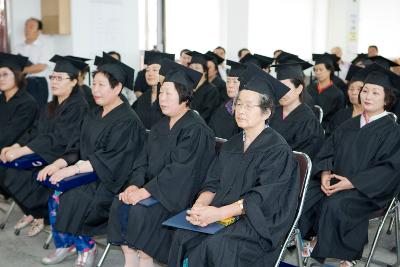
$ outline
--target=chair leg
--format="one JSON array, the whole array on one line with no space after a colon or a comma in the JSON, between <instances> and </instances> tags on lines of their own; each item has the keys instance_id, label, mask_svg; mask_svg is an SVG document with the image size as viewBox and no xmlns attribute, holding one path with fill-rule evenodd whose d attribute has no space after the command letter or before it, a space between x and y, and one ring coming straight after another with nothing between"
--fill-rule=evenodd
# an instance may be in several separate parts
<instances>
[{"instance_id":1,"label":"chair leg","mask_svg":"<svg viewBox=\"0 0 400 267\"><path fill-rule=\"evenodd\" d=\"M390 235L392 231L394 220L394 219L392 216L388 227L388 228L386 232L387 235Z\"/></svg>"},{"instance_id":2,"label":"chair leg","mask_svg":"<svg viewBox=\"0 0 400 267\"><path fill-rule=\"evenodd\" d=\"M400 211L400 203L397 202L396 204L395 211L394 225L395 229L396 247L396 256L397 260L395 264L392 266L399 266L400 262L400 242L399 229Z\"/></svg>"},{"instance_id":3,"label":"chair leg","mask_svg":"<svg viewBox=\"0 0 400 267\"><path fill-rule=\"evenodd\" d=\"M295 229L295 235L296 245L297 255L299 267L304 267L304 260L302 256L302 247L303 249L302 243L302 239L301 234L299 228Z\"/></svg>"},{"instance_id":4,"label":"chair leg","mask_svg":"<svg viewBox=\"0 0 400 267\"><path fill-rule=\"evenodd\" d=\"M368 256L367 263L366 261L365 267L369 267L374 253L379 239L381 233L385 222L396 201L397 200L393 199L387 211L382 219L374 238L369 255ZM397 218L397 215L396 216Z\"/></svg>"},{"instance_id":5,"label":"chair leg","mask_svg":"<svg viewBox=\"0 0 400 267\"><path fill-rule=\"evenodd\" d=\"M13 200L3 219L0 224L0 229L4 229L7 222L16 204Z\"/></svg>"},{"instance_id":6,"label":"chair leg","mask_svg":"<svg viewBox=\"0 0 400 267\"><path fill-rule=\"evenodd\" d=\"M97 265L97 267L101 267L103 265L105 258L106 258L111 246L111 245L112 244L108 243L99 261Z\"/></svg>"},{"instance_id":7,"label":"chair leg","mask_svg":"<svg viewBox=\"0 0 400 267\"><path fill-rule=\"evenodd\" d=\"M52 232L51 231L48 235L48 236L43 246L43 248L47 250L49 247L51 240L52 242L53 236Z\"/></svg>"}]
</instances>

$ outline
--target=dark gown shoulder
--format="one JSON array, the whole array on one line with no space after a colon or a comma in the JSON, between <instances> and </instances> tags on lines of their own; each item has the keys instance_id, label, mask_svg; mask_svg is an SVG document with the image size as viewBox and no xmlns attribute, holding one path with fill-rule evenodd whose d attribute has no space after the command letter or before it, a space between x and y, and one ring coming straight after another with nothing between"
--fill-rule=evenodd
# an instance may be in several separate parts
<instances>
[{"instance_id":1,"label":"dark gown shoulder","mask_svg":"<svg viewBox=\"0 0 400 267\"><path fill-rule=\"evenodd\" d=\"M240 129L237 125L234 115L235 114L230 114L225 106L225 102L224 104L220 105L218 109L214 112L210 120L209 125L210 127L214 132L216 136L221 138L228 139L240 131Z\"/></svg>"},{"instance_id":2,"label":"dark gown shoulder","mask_svg":"<svg viewBox=\"0 0 400 267\"><path fill-rule=\"evenodd\" d=\"M143 123L146 129L151 129L153 125L159 121L160 119L164 117L164 114L163 114L159 105L158 99L156 99L152 104L151 101L152 90L147 90L133 103L132 107L135 111Z\"/></svg>"},{"instance_id":3,"label":"dark gown shoulder","mask_svg":"<svg viewBox=\"0 0 400 267\"><path fill-rule=\"evenodd\" d=\"M212 84L206 81L193 93L191 104L192 109L197 111L204 119L208 123L213 113L220 103L220 96L217 88Z\"/></svg>"}]
</instances>

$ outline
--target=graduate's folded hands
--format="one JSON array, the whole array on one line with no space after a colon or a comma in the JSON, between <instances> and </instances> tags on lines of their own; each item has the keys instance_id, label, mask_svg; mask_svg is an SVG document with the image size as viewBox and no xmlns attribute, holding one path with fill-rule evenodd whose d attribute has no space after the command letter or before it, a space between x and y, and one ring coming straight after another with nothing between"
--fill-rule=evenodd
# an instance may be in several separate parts
<instances>
[{"instance_id":1,"label":"graduate's folded hands","mask_svg":"<svg viewBox=\"0 0 400 267\"><path fill-rule=\"evenodd\" d=\"M56 172L60 170L60 169L57 165L53 163L53 164L48 165L41 170L39 172L37 178L38 181L45 181L47 177L47 176L51 176L56 173Z\"/></svg>"},{"instance_id":2,"label":"graduate's folded hands","mask_svg":"<svg viewBox=\"0 0 400 267\"><path fill-rule=\"evenodd\" d=\"M66 178L75 175L77 172L77 170L75 165L73 165L61 169L57 171L52 175L51 176L49 180L51 184L56 184Z\"/></svg>"},{"instance_id":3,"label":"graduate's folded hands","mask_svg":"<svg viewBox=\"0 0 400 267\"><path fill-rule=\"evenodd\" d=\"M132 192L128 193L127 200L127 201L123 203L134 205L135 205L142 200L143 200L152 196L151 195L145 188L141 188L137 190L135 190Z\"/></svg>"},{"instance_id":4,"label":"graduate's folded hands","mask_svg":"<svg viewBox=\"0 0 400 267\"><path fill-rule=\"evenodd\" d=\"M187 212L186 220L192 224L198 226L205 227L210 224L224 219L222 214L219 208L212 206L194 206L189 210Z\"/></svg>"},{"instance_id":5,"label":"graduate's folded hands","mask_svg":"<svg viewBox=\"0 0 400 267\"><path fill-rule=\"evenodd\" d=\"M345 177L335 174L333 174L333 178L334 178L340 181L339 182L329 186L327 189L327 196L330 196L340 191L352 189L355 187L353 185L347 177Z\"/></svg>"},{"instance_id":6,"label":"graduate's folded hands","mask_svg":"<svg viewBox=\"0 0 400 267\"><path fill-rule=\"evenodd\" d=\"M4 148L6 149L5 153L2 153L2 161L5 162L10 162L15 160L27 154L28 153L25 153L24 149L20 147L8 147L11 149Z\"/></svg>"},{"instance_id":7,"label":"graduate's folded hands","mask_svg":"<svg viewBox=\"0 0 400 267\"><path fill-rule=\"evenodd\" d=\"M126 204L128 204L128 200L129 194L139 189L137 186L133 185L132 185L128 187L125 190L119 194L119 200Z\"/></svg>"}]
</instances>

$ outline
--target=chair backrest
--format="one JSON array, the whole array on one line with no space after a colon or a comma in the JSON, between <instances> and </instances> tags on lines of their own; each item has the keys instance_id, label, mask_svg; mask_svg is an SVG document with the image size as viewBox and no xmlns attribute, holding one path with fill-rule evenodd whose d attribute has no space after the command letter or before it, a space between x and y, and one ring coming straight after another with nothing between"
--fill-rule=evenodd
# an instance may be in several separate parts
<instances>
[{"instance_id":1,"label":"chair backrest","mask_svg":"<svg viewBox=\"0 0 400 267\"><path fill-rule=\"evenodd\" d=\"M387 112L389 116L391 116L394 120L396 123L398 120L397 115L395 113L391 112Z\"/></svg>"},{"instance_id":2,"label":"chair backrest","mask_svg":"<svg viewBox=\"0 0 400 267\"><path fill-rule=\"evenodd\" d=\"M320 123L322 123L324 114L322 107L321 107L318 105L314 105L314 111L316 114L318 118Z\"/></svg>"},{"instance_id":3,"label":"chair backrest","mask_svg":"<svg viewBox=\"0 0 400 267\"><path fill-rule=\"evenodd\" d=\"M299 164L300 173L299 177L301 185L301 188L299 192L299 200L298 204L295 218L291 227L283 244L278 258L275 264L275 267L278 267L286 249L288 243L290 242L292 233L294 232L297 227L298 222L301 216L304 205L305 200L309 182L311 174L312 164L311 160L307 154L301 152L293 151L294 156Z\"/></svg>"},{"instance_id":4,"label":"chair backrest","mask_svg":"<svg viewBox=\"0 0 400 267\"><path fill-rule=\"evenodd\" d=\"M222 138L216 137L215 138L216 143L215 146L215 150L216 154L219 154L221 150L222 146L227 140Z\"/></svg>"}]
</instances>

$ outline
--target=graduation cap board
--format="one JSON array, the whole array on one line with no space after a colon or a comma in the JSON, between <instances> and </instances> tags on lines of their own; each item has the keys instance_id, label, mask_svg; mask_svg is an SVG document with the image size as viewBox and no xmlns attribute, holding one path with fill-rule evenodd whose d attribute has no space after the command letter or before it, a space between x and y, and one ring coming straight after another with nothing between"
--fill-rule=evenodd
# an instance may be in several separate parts
<instances>
[{"instance_id":1,"label":"graduation cap board","mask_svg":"<svg viewBox=\"0 0 400 267\"><path fill-rule=\"evenodd\" d=\"M209 58L206 55L196 51L192 51L187 53L190 57L191 55L191 60L190 64L200 64L206 66L207 66L207 62Z\"/></svg>"},{"instance_id":2,"label":"graduation cap board","mask_svg":"<svg viewBox=\"0 0 400 267\"><path fill-rule=\"evenodd\" d=\"M336 72L337 71L341 71L337 62L340 59L334 54L325 53L323 54L313 54L311 59L315 61L315 65L322 64L329 64L333 66Z\"/></svg>"},{"instance_id":3,"label":"graduation cap board","mask_svg":"<svg viewBox=\"0 0 400 267\"><path fill-rule=\"evenodd\" d=\"M148 66L154 64L159 64L161 65L162 60L165 59L169 59L173 61L175 60L175 55L173 54L164 53L155 51L145 51L144 56L144 64L146 64Z\"/></svg>"},{"instance_id":4,"label":"graduation cap board","mask_svg":"<svg viewBox=\"0 0 400 267\"><path fill-rule=\"evenodd\" d=\"M278 56L277 60L278 64L274 65L271 65L271 67L275 67L275 70L277 74L277 80L293 79L297 79L301 81L304 79L304 75L303 71L313 66L313 65L306 61L301 59L295 55L287 53L288 52L283 52Z\"/></svg>"},{"instance_id":5,"label":"graduation cap board","mask_svg":"<svg viewBox=\"0 0 400 267\"><path fill-rule=\"evenodd\" d=\"M347 74L345 80L351 82L357 81L361 81L363 82L366 76L366 72L364 68L353 64L350 65L350 66Z\"/></svg>"},{"instance_id":6,"label":"graduation cap board","mask_svg":"<svg viewBox=\"0 0 400 267\"><path fill-rule=\"evenodd\" d=\"M94 64L97 66L99 71L104 71L110 73L115 79L123 84L123 86L133 90L134 78L134 76L135 70L127 65L109 55L109 54L103 52L103 57L100 57L96 56Z\"/></svg>"},{"instance_id":7,"label":"graduation cap board","mask_svg":"<svg viewBox=\"0 0 400 267\"><path fill-rule=\"evenodd\" d=\"M221 64L224 60L224 58L223 58L211 51L207 51L205 55L208 59L209 60L213 61L216 67Z\"/></svg>"},{"instance_id":8,"label":"graduation cap board","mask_svg":"<svg viewBox=\"0 0 400 267\"><path fill-rule=\"evenodd\" d=\"M277 103L286 93L290 91L288 87L272 76L253 64L248 64L246 69L242 75L239 79L241 83L240 90L249 90L257 92L261 94L267 94L272 95Z\"/></svg>"},{"instance_id":9,"label":"graduation cap board","mask_svg":"<svg viewBox=\"0 0 400 267\"><path fill-rule=\"evenodd\" d=\"M384 57L380 56L375 56L373 57L369 57L368 60L373 62L370 63L376 63L387 69L390 69L390 67L395 67L400 65ZM369 65L368 63L367 65Z\"/></svg>"},{"instance_id":10,"label":"graduation cap board","mask_svg":"<svg viewBox=\"0 0 400 267\"><path fill-rule=\"evenodd\" d=\"M39 155L35 154L30 154L23 156L13 161L4 163L0 160L0 166L8 168L23 169L30 169L47 165L46 161L42 159Z\"/></svg>"},{"instance_id":11,"label":"graduation cap board","mask_svg":"<svg viewBox=\"0 0 400 267\"><path fill-rule=\"evenodd\" d=\"M228 73L228 77L240 77L243 72L245 71L246 67L246 65L241 63L229 60L227 60L226 64L231 67Z\"/></svg>"},{"instance_id":12,"label":"graduation cap board","mask_svg":"<svg viewBox=\"0 0 400 267\"><path fill-rule=\"evenodd\" d=\"M0 52L0 67L5 67L18 71L22 71L25 67L29 65L29 61L28 58L21 55L16 55L8 53L4 53Z\"/></svg>"},{"instance_id":13,"label":"graduation cap board","mask_svg":"<svg viewBox=\"0 0 400 267\"><path fill-rule=\"evenodd\" d=\"M181 84L190 89L196 88L197 85L201 79L203 74L197 71L177 63L168 59L164 59L161 63L160 75L165 76L164 82L175 82Z\"/></svg>"},{"instance_id":14,"label":"graduation cap board","mask_svg":"<svg viewBox=\"0 0 400 267\"><path fill-rule=\"evenodd\" d=\"M84 62L70 58L58 55L54 55L50 60L52 62L56 63L54 70L56 72L61 72L70 73L76 75L78 75L81 70L85 69L85 68L89 65Z\"/></svg>"},{"instance_id":15,"label":"graduation cap board","mask_svg":"<svg viewBox=\"0 0 400 267\"><path fill-rule=\"evenodd\" d=\"M393 90L400 91L400 76L391 71L376 63L373 63L365 68L366 76L364 83L368 83L377 85L381 86L385 88L389 88Z\"/></svg>"}]
</instances>

